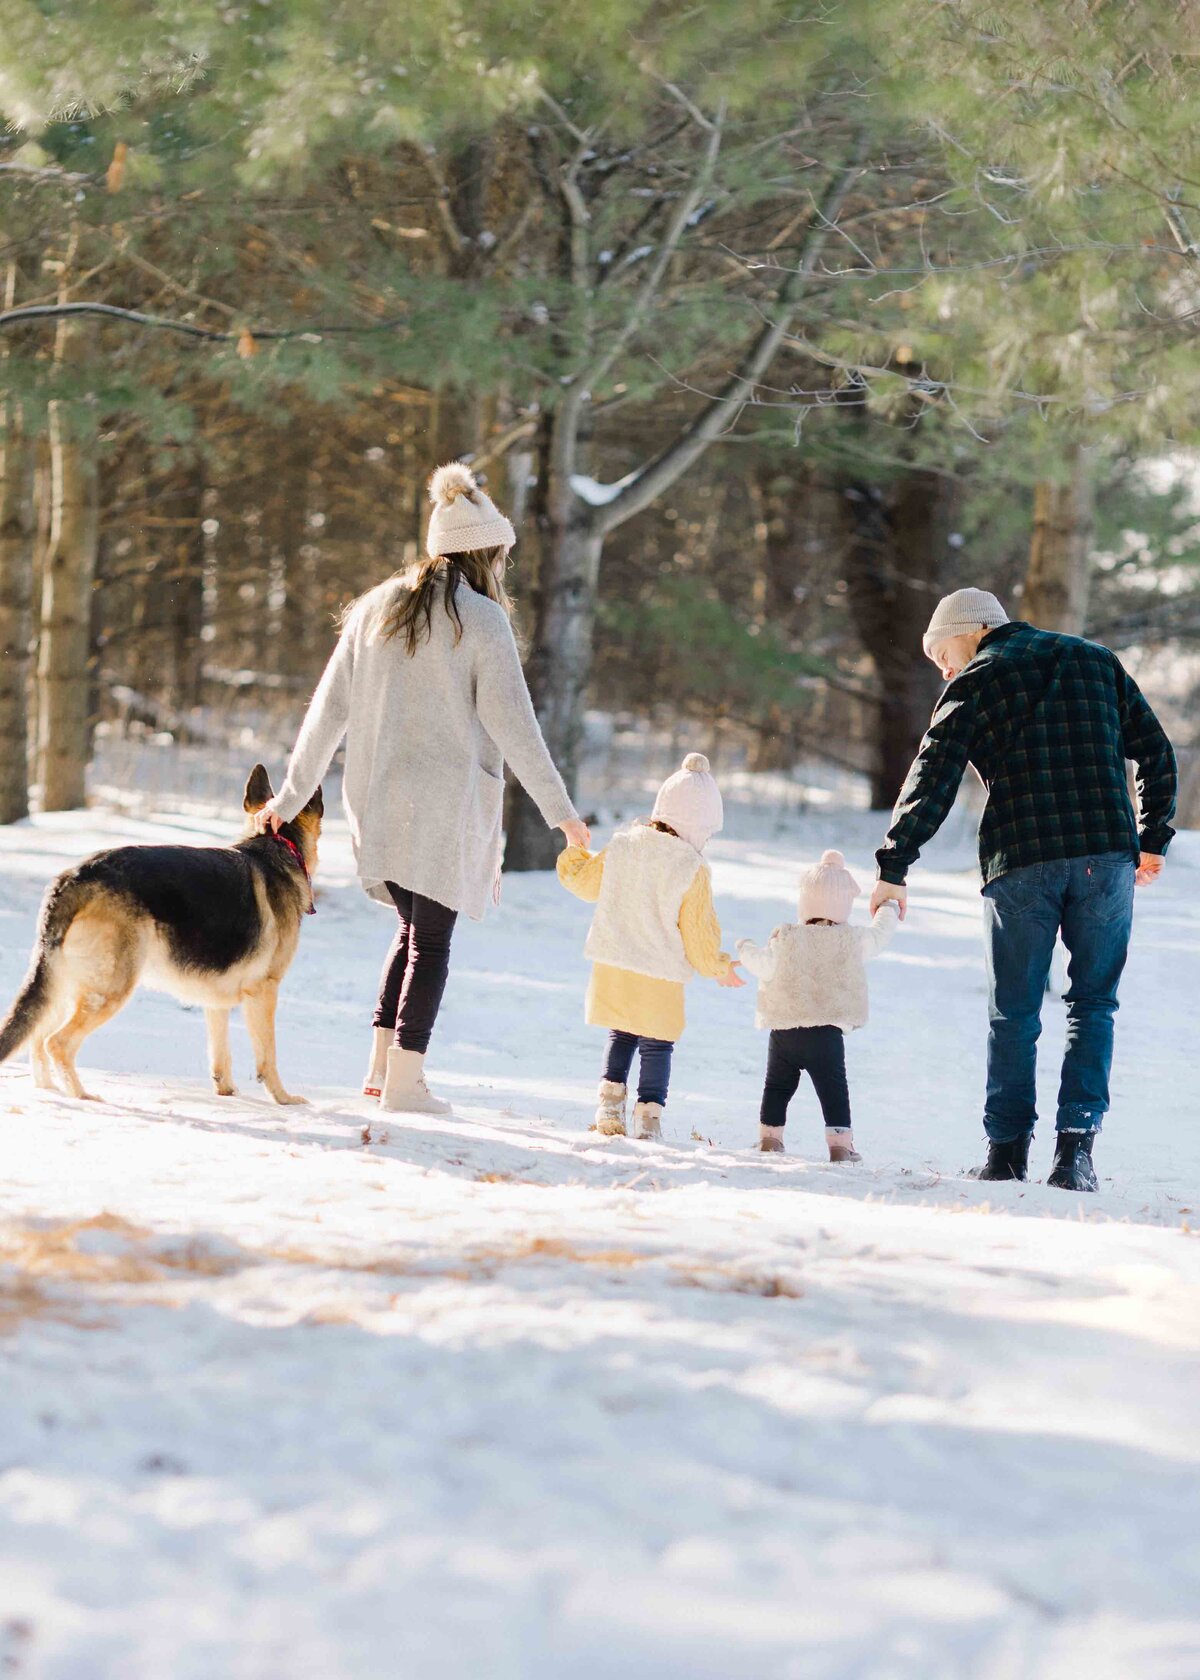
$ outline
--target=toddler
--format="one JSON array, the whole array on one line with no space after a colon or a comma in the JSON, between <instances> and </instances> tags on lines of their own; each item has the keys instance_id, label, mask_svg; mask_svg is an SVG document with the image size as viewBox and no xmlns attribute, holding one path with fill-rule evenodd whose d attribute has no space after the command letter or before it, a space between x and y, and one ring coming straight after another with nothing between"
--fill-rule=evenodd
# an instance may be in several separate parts
<instances>
[{"instance_id":1,"label":"toddler","mask_svg":"<svg viewBox=\"0 0 1200 1680\"><path fill-rule=\"evenodd\" d=\"M869 927L849 926L849 915L860 890L840 851L826 850L819 863L800 877L798 921L775 929L764 948L742 939L736 946L744 967L760 980L755 1025L770 1031L768 1061L760 1114L760 1149L765 1152L783 1152L782 1132L789 1103L804 1072L809 1072L823 1113L831 1162L856 1162L845 1060L845 1032L864 1025L868 1017L866 962L881 952L892 938L900 915L894 899L881 905Z\"/></svg>"},{"instance_id":2,"label":"toddler","mask_svg":"<svg viewBox=\"0 0 1200 1680\"><path fill-rule=\"evenodd\" d=\"M584 952L594 962L586 999L586 1022L610 1029L594 1129L609 1136L626 1134L627 1086L635 1054L640 1058L633 1130L638 1138L660 1137L662 1111L667 1099L673 1049L684 1028L684 985L696 974L714 978L723 986L744 986L730 957L720 949L720 931L712 903L710 869L701 855L709 837L723 826L723 803L706 756L692 752L659 790L650 820L617 832L603 852L568 845L557 859L559 878L574 895L597 905Z\"/></svg>"}]
</instances>

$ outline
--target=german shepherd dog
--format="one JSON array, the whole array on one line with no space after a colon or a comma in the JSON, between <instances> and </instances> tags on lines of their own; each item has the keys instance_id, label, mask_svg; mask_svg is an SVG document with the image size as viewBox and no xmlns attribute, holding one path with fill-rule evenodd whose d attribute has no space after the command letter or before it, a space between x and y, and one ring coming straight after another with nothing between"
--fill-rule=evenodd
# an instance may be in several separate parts
<instances>
[{"instance_id":1,"label":"german shepherd dog","mask_svg":"<svg viewBox=\"0 0 1200 1680\"><path fill-rule=\"evenodd\" d=\"M282 1086L276 1062L275 1015L278 989L296 951L302 914L313 909L311 881L323 813L320 788L302 812L275 835L247 836L231 847L133 845L102 851L61 873L46 889L29 972L0 1030L0 1062L30 1040L35 1085L55 1090L54 1073L70 1096L86 1098L74 1061L82 1041L121 1009L140 980L205 1009L211 1074L217 1095L235 1095L229 1039L229 1011L240 1003L255 1053L257 1076L278 1104L304 1103ZM242 806L250 817L273 797L268 773L259 763L248 777Z\"/></svg>"}]
</instances>

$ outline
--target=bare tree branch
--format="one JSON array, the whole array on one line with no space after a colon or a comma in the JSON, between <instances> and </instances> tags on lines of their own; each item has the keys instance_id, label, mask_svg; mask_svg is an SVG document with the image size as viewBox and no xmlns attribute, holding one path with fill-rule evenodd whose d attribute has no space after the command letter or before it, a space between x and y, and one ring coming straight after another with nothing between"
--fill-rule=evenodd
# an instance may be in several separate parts
<instances>
[{"instance_id":1,"label":"bare tree branch","mask_svg":"<svg viewBox=\"0 0 1200 1680\"><path fill-rule=\"evenodd\" d=\"M787 274L775 301L774 320L766 322L748 350L740 368L702 412L666 449L644 466L612 500L591 512L594 529L605 535L650 504L675 483L713 440L725 430L750 398L785 337L803 288L813 273L846 196L860 172L866 141L861 136L831 181L820 205L815 207L798 265Z\"/></svg>"},{"instance_id":2,"label":"bare tree branch","mask_svg":"<svg viewBox=\"0 0 1200 1680\"><path fill-rule=\"evenodd\" d=\"M689 187L681 196L653 261L640 287L624 324L611 338L604 351L590 367L577 376L578 382L589 392L608 374L624 349L640 328L660 288L671 261L692 218L696 212L711 180L722 140L724 104L711 122L697 112L697 120L702 120L709 135L700 163Z\"/></svg>"},{"instance_id":3,"label":"bare tree branch","mask_svg":"<svg viewBox=\"0 0 1200 1680\"><path fill-rule=\"evenodd\" d=\"M436 189L435 210L444 235L450 248L457 253L464 249L468 241L457 222L452 209L450 188L446 180L435 150L432 146L424 146L419 149L425 167Z\"/></svg>"},{"instance_id":4,"label":"bare tree branch","mask_svg":"<svg viewBox=\"0 0 1200 1680\"><path fill-rule=\"evenodd\" d=\"M0 311L0 330L40 320L61 320L68 317L93 316L122 320L134 324L211 342L236 342L242 335L241 330L224 331L199 326L193 323L99 302L80 301L19 307ZM368 324L332 323L290 328L261 328L250 326L246 329L253 339L262 341L315 340L331 335L357 336L393 331L404 324L404 317L395 317L384 321Z\"/></svg>"}]
</instances>

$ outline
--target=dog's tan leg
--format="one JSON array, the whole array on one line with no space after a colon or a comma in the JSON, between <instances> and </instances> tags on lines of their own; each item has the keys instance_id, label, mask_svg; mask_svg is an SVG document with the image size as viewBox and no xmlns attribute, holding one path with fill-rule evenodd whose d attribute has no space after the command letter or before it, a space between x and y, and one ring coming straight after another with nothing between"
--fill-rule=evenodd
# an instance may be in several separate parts
<instances>
[{"instance_id":1,"label":"dog's tan leg","mask_svg":"<svg viewBox=\"0 0 1200 1680\"><path fill-rule=\"evenodd\" d=\"M205 1008L210 1071L215 1093L219 1096L231 1096L236 1094L232 1073L232 1060L229 1035L229 1009L215 1008Z\"/></svg>"},{"instance_id":2,"label":"dog's tan leg","mask_svg":"<svg viewBox=\"0 0 1200 1680\"><path fill-rule=\"evenodd\" d=\"M84 1039L118 1012L128 998L134 986L131 979L118 993L87 991L78 998L74 1009L66 1022L45 1040L45 1050L69 1095L82 1099L95 1100L83 1087L75 1067L75 1057Z\"/></svg>"},{"instance_id":3,"label":"dog's tan leg","mask_svg":"<svg viewBox=\"0 0 1200 1680\"><path fill-rule=\"evenodd\" d=\"M244 994L241 1001L244 1017L255 1055L257 1077L277 1103L284 1105L306 1104L307 1098L287 1093L281 1082L276 1061L275 1016L278 988L278 982L265 981L251 993Z\"/></svg>"},{"instance_id":4,"label":"dog's tan leg","mask_svg":"<svg viewBox=\"0 0 1200 1680\"><path fill-rule=\"evenodd\" d=\"M47 1036L39 1036L32 1041L30 1052L32 1072L35 1088L51 1090L56 1089L53 1077L52 1066L47 1049Z\"/></svg>"}]
</instances>

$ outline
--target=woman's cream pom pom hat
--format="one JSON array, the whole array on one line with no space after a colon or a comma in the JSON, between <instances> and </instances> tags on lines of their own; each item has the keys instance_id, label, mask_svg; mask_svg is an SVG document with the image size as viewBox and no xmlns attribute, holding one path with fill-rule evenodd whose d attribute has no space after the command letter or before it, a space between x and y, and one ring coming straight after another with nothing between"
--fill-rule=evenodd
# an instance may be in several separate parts
<instances>
[{"instance_id":1,"label":"woman's cream pom pom hat","mask_svg":"<svg viewBox=\"0 0 1200 1680\"><path fill-rule=\"evenodd\" d=\"M462 462L451 462L437 468L429 479L428 494L433 506L426 539L427 554L431 557L499 547L509 550L516 541L514 527L478 484L469 466Z\"/></svg>"},{"instance_id":2,"label":"woman's cream pom pom hat","mask_svg":"<svg viewBox=\"0 0 1200 1680\"><path fill-rule=\"evenodd\" d=\"M843 853L830 848L823 853L819 863L802 874L799 885L798 919L802 923L814 920L826 920L839 924L848 922L854 900L861 892L858 882L846 868Z\"/></svg>"},{"instance_id":3,"label":"woman's cream pom pom hat","mask_svg":"<svg viewBox=\"0 0 1200 1680\"><path fill-rule=\"evenodd\" d=\"M700 753L688 753L683 761L681 768L666 780L659 790L650 819L664 822L698 851L702 851L709 838L723 827L723 801L706 756Z\"/></svg>"}]
</instances>

